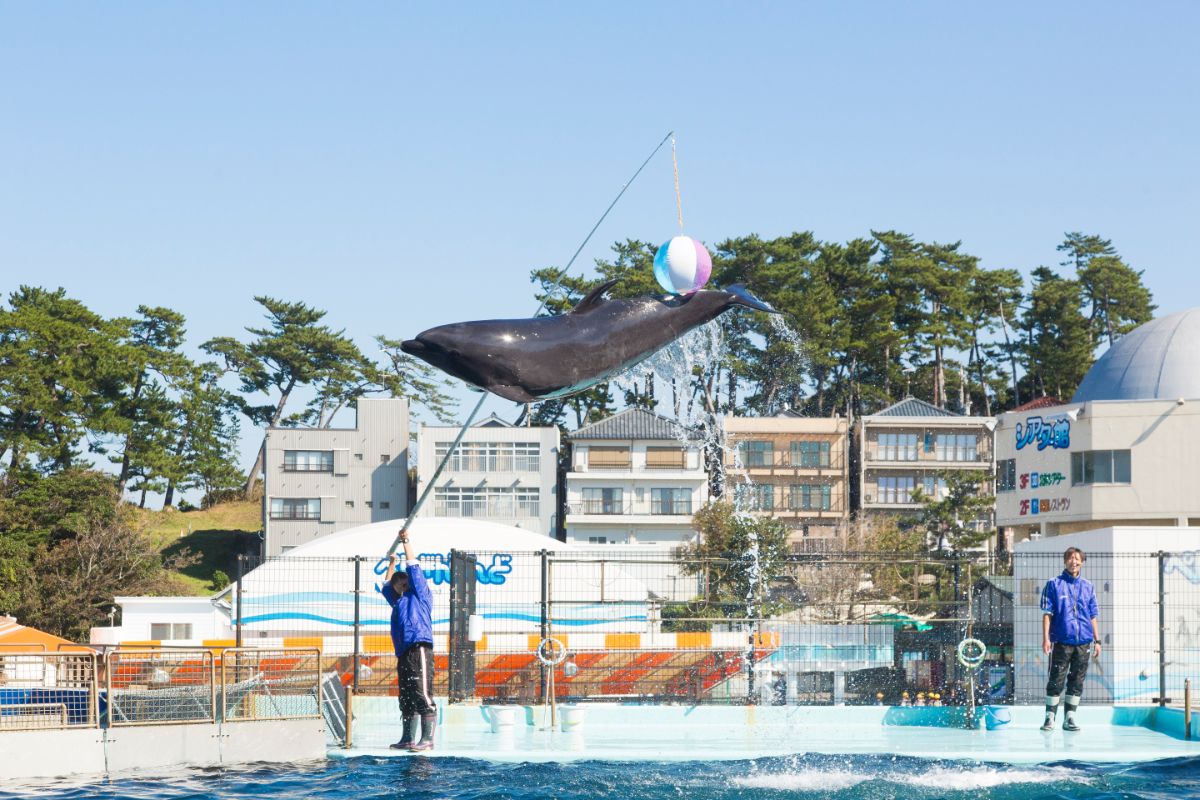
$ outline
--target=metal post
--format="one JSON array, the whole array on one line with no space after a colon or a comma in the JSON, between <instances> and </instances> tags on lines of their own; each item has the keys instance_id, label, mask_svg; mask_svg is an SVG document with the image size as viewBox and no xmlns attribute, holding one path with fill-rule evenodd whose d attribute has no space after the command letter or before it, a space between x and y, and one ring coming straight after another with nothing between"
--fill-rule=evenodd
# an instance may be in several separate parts
<instances>
[{"instance_id":1,"label":"metal post","mask_svg":"<svg viewBox=\"0 0 1200 800\"><path fill-rule=\"evenodd\" d=\"M359 685L361 624L361 563L363 559L361 556L355 556L352 560L354 567L354 591L353 654L352 662L353 674L352 690L358 692Z\"/></svg>"},{"instance_id":2,"label":"metal post","mask_svg":"<svg viewBox=\"0 0 1200 800\"><path fill-rule=\"evenodd\" d=\"M1191 740L1191 692L1190 679L1184 679L1184 708L1185 740Z\"/></svg>"},{"instance_id":3,"label":"metal post","mask_svg":"<svg viewBox=\"0 0 1200 800\"><path fill-rule=\"evenodd\" d=\"M1157 554L1158 560L1158 593L1159 615L1159 692L1158 703L1160 707L1165 707L1168 701L1167 695L1166 654L1166 620L1165 597L1165 563L1167 554L1160 550Z\"/></svg>"},{"instance_id":4,"label":"metal post","mask_svg":"<svg viewBox=\"0 0 1200 800\"><path fill-rule=\"evenodd\" d=\"M549 602L549 551L545 549L540 551L541 561L540 639L543 642L549 635L550 627ZM540 670L539 687L543 694L541 701L545 702L546 681L547 677L545 664L539 659Z\"/></svg>"},{"instance_id":5,"label":"metal post","mask_svg":"<svg viewBox=\"0 0 1200 800\"><path fill-rule=\"evenodd\" d=\"M236 596L236 635L235 646L240 649L243 645L243 581L245 569L245 555L240 553L237 557Z\"/></svg>"}]
</instances>

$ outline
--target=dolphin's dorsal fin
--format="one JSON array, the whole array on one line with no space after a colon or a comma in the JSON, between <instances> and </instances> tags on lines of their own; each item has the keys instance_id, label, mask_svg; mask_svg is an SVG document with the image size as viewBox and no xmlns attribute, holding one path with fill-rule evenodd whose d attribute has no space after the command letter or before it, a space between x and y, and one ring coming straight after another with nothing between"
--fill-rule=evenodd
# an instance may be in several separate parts
<instances>
[{"instance_id":1,"label":"dolphin's dorsal fin","mask_svg":"<svg viewBox=\"0 0 1200 800\"><path fill-rule=\"evenodd\" d=\"M619 279L613 279L603 283L595 288L590 292L572 309L571 314L585 313L599 304L603 300L603 295L617 283Z\"/></svg>"}]
</instances>

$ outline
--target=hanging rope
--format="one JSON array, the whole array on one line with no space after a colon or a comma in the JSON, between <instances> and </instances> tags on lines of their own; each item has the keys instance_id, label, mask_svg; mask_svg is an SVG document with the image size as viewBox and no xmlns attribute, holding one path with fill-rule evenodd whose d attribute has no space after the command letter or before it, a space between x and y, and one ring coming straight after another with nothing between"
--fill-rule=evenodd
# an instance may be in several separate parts
<instances>
[{"instance_id":1,"label":"hanging rope","mask_svg":"<svg viewBox=\"0 0 1200 800\"><path fill-rule=\"evenodd\" d=\"M679 230L682 235L684 228L681 205L681 198L678 167L676 152L676 140L673 134L671 136L672 158L674 177L674 182L677 205L677 211Z\"/></svg>"}]
</instances>

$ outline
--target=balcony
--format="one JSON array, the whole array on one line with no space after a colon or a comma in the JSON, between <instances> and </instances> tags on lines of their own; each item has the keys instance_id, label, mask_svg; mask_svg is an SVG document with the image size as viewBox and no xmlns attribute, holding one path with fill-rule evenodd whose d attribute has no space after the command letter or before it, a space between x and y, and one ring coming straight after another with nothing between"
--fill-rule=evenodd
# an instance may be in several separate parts
<instances>
[{"instance_id":1,"label":"balcony","mask_svg":"<svg viewBox=\"0 0 1200 800\"><path fill-rule=\"evenodd\" d=\"M273 520L321 520L321 510L293 509L283 509L281 510L271 510L269 518Z\"/></svg>"}]
</instances>

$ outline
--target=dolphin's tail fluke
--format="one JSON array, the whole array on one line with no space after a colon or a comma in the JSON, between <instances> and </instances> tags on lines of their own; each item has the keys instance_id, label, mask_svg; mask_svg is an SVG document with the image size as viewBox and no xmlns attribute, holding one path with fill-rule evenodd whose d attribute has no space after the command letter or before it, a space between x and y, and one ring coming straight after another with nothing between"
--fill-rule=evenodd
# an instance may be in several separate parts
<instances>
[{"instance_id":1,"label":"dolphin's tail fluke","mask_svg":"<svg viewBox=\"0 0 1200 800\"><path fill-rule=\"evenodd\" d=\"M726 291L732 296L730 302L734 305L739 305L761 311L772 313L780 313L771 305L755 297L741 284L735 284L728 287Z\"/></svg>"}]
</instances>

